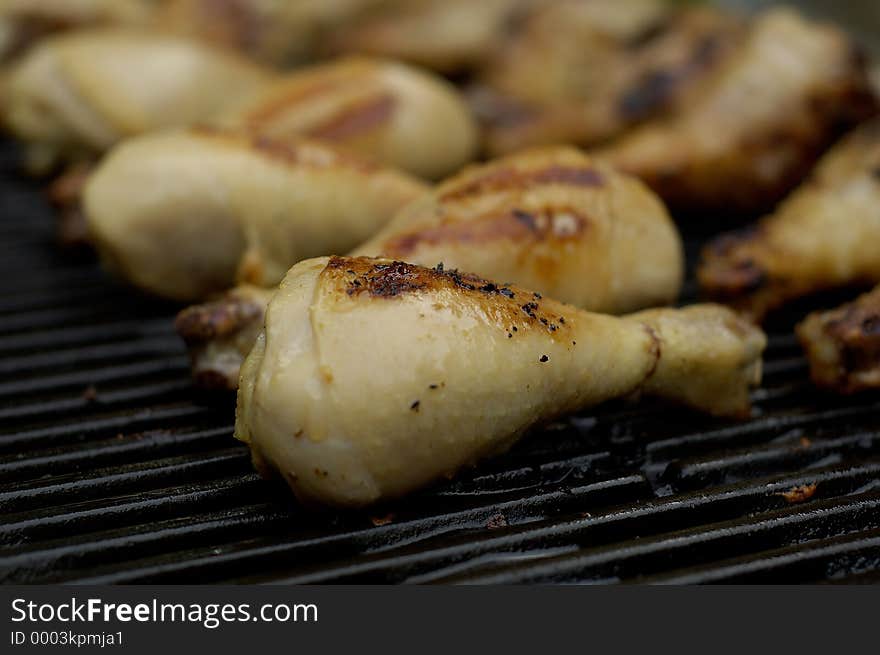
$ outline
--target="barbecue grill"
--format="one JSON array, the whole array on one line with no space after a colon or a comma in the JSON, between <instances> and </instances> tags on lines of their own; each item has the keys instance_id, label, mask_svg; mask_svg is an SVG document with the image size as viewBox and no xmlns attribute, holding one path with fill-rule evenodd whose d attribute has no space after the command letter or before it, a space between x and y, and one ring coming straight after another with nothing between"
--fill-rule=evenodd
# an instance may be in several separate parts
<instances>
[{"instance_id":1,"label":"barbecue grill","mask_svg":"<svg viewBox=\"0 0 880 655\"><path fill-rule=\"evenodd\" d=\"M755 415L745 423L710 419L660 403L615 403L537 430L507 454L404 500L360 512L314 513L298 507L285 487L260 479L251 468L247 449L232 439L234 398L202 396L190 383L187 356L171 325L177 306L148 299L112 281L92 258L59 251L54 242L54 218L37 185L19 176L16 150L6 144L0 153L0 538L0 577L4 582L197 583L232 581L338 582L751 582L880 581L880 398L873 394L836 398L814 391L791 327L807 308L797 307L771 324L764 385L754 393ZM691 263L702 239L693 228L687 242Z\"/></svg>"}]
</instances>

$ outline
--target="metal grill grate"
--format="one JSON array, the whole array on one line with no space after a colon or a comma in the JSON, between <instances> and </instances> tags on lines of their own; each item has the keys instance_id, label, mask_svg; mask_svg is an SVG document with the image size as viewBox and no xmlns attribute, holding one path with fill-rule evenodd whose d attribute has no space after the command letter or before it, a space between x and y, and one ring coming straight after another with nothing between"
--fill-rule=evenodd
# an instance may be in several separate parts
<instances>
[{"instance_id":1,"label":"metal grill grate","mask_svg":"<svg viewBox=\"0 0 880 655\"><path fill-rule=\"evenodd\" d=\"M5 582L191 582L284 580L297 582L572 581L730 582L877 581L880 563L880 397L827 398L812 389L790 327L798 312L781 319L771 335L764 387L755 392L756 416L746 423L723 422L656 404L618 404L556 424L525 440L509 454L407 500L366 513L311 514L296 507L287 493L254 475L246 451L231 438L233 399L206 400L190 388L186 356L170 325L176 307L146 299L108 279L93 261L59 253L52 243L52 216L34 185L17 177L14 153L7 147L0 158L0 510L0 578ZM816 485L815 493L803 502L791 503L783 493L804 484Z\"/></svg>"}]
</instances>

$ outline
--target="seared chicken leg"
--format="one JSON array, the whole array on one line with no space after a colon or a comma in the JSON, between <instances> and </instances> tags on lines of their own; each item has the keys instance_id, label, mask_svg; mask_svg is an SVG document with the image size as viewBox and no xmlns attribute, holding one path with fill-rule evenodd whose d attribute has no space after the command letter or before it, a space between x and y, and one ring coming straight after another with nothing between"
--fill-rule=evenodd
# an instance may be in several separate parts
<instances>
[{"instance_id":1,"label":"seared chicken leg","mask_svg":"<svg viewBox=\"0 0 880 655\"><path fill-rule=\"evenodd\" d=\"M180 126L203 120L221 110L225 104L254 92L272 78L269 72L229 53L177 37L120 29L82 31L47 39L29 51L10 73L5 92L5 122L14 134L26 143L29 168L35 172L45 172L59 161L90 158L105 151L122 138L165 127Z\"/></svg>"},{"instance_id":2,"label":"seared chicken leg","mask_svg":"<svg viewBox=\"0 0 880 655\"><path fill-rule=\"evenodd\" d=\"M519 284L581 308L604 313L620 313L673 302L678 297L683 275L683 253L678 233L659 199L638 181L595 161L573 148L559 147L514 155L463 171L399 212L390 224L353 252L357 255L380 255L430 267L439 264ZM218 300L183 311L177 328L190 347L198 384L235 388L239 382L235 366L248 352L241 347L262 323L262 311L257 316L253 290L237 290ZM230 324L229 315L241 316L242 297L247 297L248 317Z\"/></svg>"},{"instance_id":3,"label":"seared chicken leg","mask_svg":"<svg viewBox=\"0 0 880 655\"><path fill-rule=\"evenodd\" d=\"M590 311L616 314L674 302L680 292L683 276L683 250L680 237L662 202L642 183L570 147L553 147L517 154L465 169L398 213L386 227L351 254L356 255L383 256L426 266L444 265L499 280L512 282Z\"/></svg>"},{"instance_id":4,"label":"seared chicken leg","mask_svg":"<svg viewBox=\"0 0 880 655\"><path fill-rule=\"evenodd\" d=\"M380 228L403 205L427 190L423 183L403 173L375 166L319 142L280 142L240 133L200 129L146 135L124 142L106 157L87 182L83 199L89 232L105 262L129 281L152 293L179 300L200 300L242 281L267 287L278 283L292 264L304 258L332 252L346 252Z\"/></svg>"},{"instance_id":5,"label":"seared chicken leg","mask_svg":"<svg viewBox=\"0 0 880 655\"><path fill-rule=\"evenodd\" d=\"M641 177L676 210L727 212L747 212L767 210L797 183L823 150L845 129L872 114L877 107L863 62L843 33L831 26L810 22L788 9L771 9L757 17L747 40L689 105L676 115L638 128L601 153L621 169Z\"/></svg>"},{"instance_id":6,"label":"seared chicken leg","mask_svg":"<svg viewBox=\"0 0 880 655\"><path fill-rule=\"evenodd\" d=\"M812 379L819 386L845 393L880 388L880 286L871 292L863 295L854 301L832 311L811 313L797 328L797 333L809 359Z\"/></svg>"},{"instance_id":7,"label":"seared chicken leg","mask_svg":"<svg viewBox=\"0 0 880 655\"><path fill-rule=\"evenodd\" d=\"M746 231L720 237L706 248L698 274L701 285L708 294L741 309L760 321L767 312L793 299L821 290L858 283L880 282L880 130L880 118L858 129L838 144L823 158L810 179L779 207L777 211Z\"/></svg>"},{"instance_id":8,"label":"seared chicken leg","mask_svg":"<svg viewBox=\"0 0 880 655\"><path fill-rule=\"evenodd\" d=\"M346 506L359 506L403 494L512 445L532 425L581 408L641 391L673 398L711 412L738 415L748 411L747 387L759 380L764 335L723 307L699 307L684 311L663 310L627 319L591 314L528 291L440 268L430 269L385 259L332 257L309 260L294 266L269 304L265 328L242 368L235 436L249 444L258 469L279 471L302 500Z\"/></svg>"},{"instance_id":9,"label":"seared chicken leg","mask_svg":"<svg viewBox=\"0 0 880 655\"><path fill-rule=\"evenodd\" d=\"M467 106L454 87L441 78L397 62L352 57L299 70L284 77L218 120L221 125L245 128L262 136L285 139L295 136L306 136L340 145L387 165L394 166L426 178L437 178L455 171L474 157L478 143L476 123Z\"/></svg>"}]
</instances>

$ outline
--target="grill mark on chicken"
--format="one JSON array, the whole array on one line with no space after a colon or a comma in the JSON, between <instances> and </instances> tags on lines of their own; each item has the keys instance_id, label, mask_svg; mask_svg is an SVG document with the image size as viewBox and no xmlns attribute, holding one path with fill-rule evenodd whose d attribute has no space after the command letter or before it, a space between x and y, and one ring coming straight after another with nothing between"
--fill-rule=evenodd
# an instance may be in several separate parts
<instances>
[{"instance_id":1,"label":"grill mark on chicken","mask_svg":"<svg viewBox=\"0 0 880 655\"><path fill-rule=\"evenodd\" d=\"M459 294L463 292L481 296L489 300L484 307L488 315L507 333L513 323L544 330L553 335L560 335L568 329L565 317L560 315L561 304L552 302L553 307L546 309L541 294L523 290L511 285L495 283L473 274L445 268L442 263L432 269L400 261L389 262L367 257L346 258L335 256L330 258L322 274L332 276L349 297L369 296L375 298L394 298L408 294L449 289Z\"/></svg>"},{"instance_id":2,"label":"grill mark on chicken","mask_svg":"<svg viewBox=\"0 0 880 655\"><path fill-rule=\"evenodd\" d=\"M492 170L471 180L465 180L441 193L438 199L442 201L462 198L486 193L522 189L534 184L556 184L586 187L599 187L605 183L604 177L593 168L589 168L554 164L546 167L533 170L521 170L503 167Z\"/></svg>"},{"instance_id":3,"label":"grill mark on chicken","mask_svg":"<svg viewBox=\"0 0 880 655\"><path fill-rule=\"evenodd\" d=\"M537 212L515 209L499 213L495 212L468 220L446 222L409 233L397 235L389 239L383 244L382 251L386 256L403 257L413 252L423 245L435 246L446 243L482 244L502 239L521 241L573 240L582 237L590 222L586 216L569 207L545 208Z\"/></svg>"},{"instance_id":4,"label":"grill mark on chicken","mask_svg":"<svg viewBox=\"0 0 880 655\"><path fill-rule=\"evenodd\" d=\"M686 59L678 66L664 69L647 71L639 78L634 86L624 92L618 102L618 110L623 118L628 121L639 121L651 116L667 106L675 99L680 88L713 67L723 56L729 48L725 47L730 39L723 38L721 34L710 34L701 39L693 48Z\"/></svg>"},{"instance_id":5,"label":"grill mark on chicken","mask_svg":"<svg viewBox=\"0 0 880 655\"><path fill-rule=\"evenodd\" d=\"M268 137L241 131L205 126L190 127L190 132L195 136L247 149L289 166L309 166L320 168L344 167L351 170L365 172L374 172L378 170L378 166L371 162L340 150L331 149L327 146L315 147L305 137L295 144L289 140L273 139Z\"/></svg>"},{"instance_id":6,"label":"grill mark on chicken","mask_svg":"<svg viewBox=\"0 0 880 655\"><path fill-rule=\"evenodd\" d=\"M397 102L395 97L387 92L363 101L347 106L323 123L309 130L308 134L314 137L331 141L348 139L365 133L389 122L393 116Z\"/></svg>"},{"instance_id":7,"label":"grill mark on chicken","mask_svg":"<svg viewBox=\"0 0 880 655\"><path fill-rule=\"evenodd\" d=\"M355 84L360 80L361 84L365 84L367 80L367 72L369 67L363 64L337 67L329 74L320 70L309 79L302 79L279 91L266 97L262 103L252 107L244 113L243 118L246 123L255 126L270 122L279 115L293 107L317 96L328 95L348 85L355 89Z\"/></svg>"}]
</instances>

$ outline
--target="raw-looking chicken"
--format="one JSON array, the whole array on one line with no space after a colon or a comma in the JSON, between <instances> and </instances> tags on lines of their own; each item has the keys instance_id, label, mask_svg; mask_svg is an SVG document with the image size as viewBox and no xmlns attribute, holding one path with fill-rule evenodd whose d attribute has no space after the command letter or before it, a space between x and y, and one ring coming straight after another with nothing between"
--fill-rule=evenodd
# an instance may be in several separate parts
<instances>
[{"instance_id":1,"label":"raw-looking chicken","mask_svg":"<svg viewBox=\"0 0 880 655\"><path fill-rule=\"evenodd\" d=\"M380 255L430 267L438 264L521 285L586 310L615 314L671 303L678 297L683 277L683 249L675 227L660 201L640 181L618 173L573 148L557 147L514 155L466 170L402 209L386 227L352 253L358 255ZM237 388L239 366L263 321L263 310L271 294L259 294L245 287L207 304L184 310L177 329L190 347L196 382L202 386Z\"/></svg>"},{"instance_id":2,"label":"raw-looking chicken","mask_svg":"<svg viewBox=\"0 0 880 655\"><path fill-rule=\"evenodd\" d=\"M378 9L332 34L327 49L333 53L360 53L397 59L445 73L455 73L469 70L484 62L504 34L506 25L516 16L517 11L534 0L398 0L384 3Z\"/></svg>"},{"instance_id":3,"label":"raw-looking chicken","mask_svg":"<svg viewBox=\"0 0 880 655\"><path fill-rule=\"evenodd\" d=\"M705 249L698 274L701 287L712 297L733 305L759 321L770 311L792 300L818 291L854 284L880 283L880 129L880 119L875 119L857 129L829 151L821 160L809 180L797 190L772 214L746 230L719 237Z\"/></svg>"},{"instance_id":4,"label":"raw-looking chicken","mask_svg":"<svg viewBox=\"0 0 880 655\"><path fill-rule=\"evenodd\" d=\"M476 124L467 105L453 86L438 76L396 62L356 57L310 67L287 75L222 118L219 124L241 127L266 137L286 139L296 135L311 137L345 147L379 162L405 170L426 178L438 178L458 169L475 155L478 141Z\"/></svg>"},{"instance_id":5,"label":"raw-looking chicken","mask_svg":"<svg viewBox=\"0 0 880 655\"><path fill-rule=\"evenodd\" d=\"M5 91L5 122L14 135L26 142L29 168L42 173L61 160L88 159L108 149L122 138L160 128L191 124L213 115L230 102L254 93L272 77L268 72L234 55L182 38L122 29L84 31L48 38L29 50L10 72Z\"/></svg>"},{"instance_id":6,"label":"raw-looking chicken","mask_svg":"<svg viewBox=\"0 0 880 655\"><path fill-rule=\"evenodd\" d=\"M861 296L856 300L831 311L812 313L796 329L809 361L812 379L818 386L844 393L880 388L880 286Z\"/></svg>"},{"instance_id":7,"label":"raw-looking chicken","mask_svg":"<svg viewBox=\"0 0 880 655\"><path fill-rule=\"evenodd\" d=\"M264 286L277 284L293 263L323 253L346 252L379 229L403 205L428 189L423 183L403 172L382 168L316 141L280 141L239 133L200 128L153 134L127 140L112 151L91 175L84 190L84 207L89 233L106 264L130 282L154 294L178 300L201 300L241 282Z\"/></svg>"},{"instance_id":8,"label":"raw-looking chicken","mask_svg":"<svg viewBox=\"0 0 880 655\"><path fill-rule=\"evenodd\" d=\"M588 313L529 291L440 268L431 269L385 259L325 257L294 265L269 304L265 328L241 369L235 437L249 444L256 467L266 473L278 471L302 501L355 507L406 493L509 447L533 425L611 399L641 393L665 397L712 413L739 416L749 411L748 387L759 381L764 334L723 307L707 305L680 310L655 310L624 319Z\"/></svg>"},{"instance_id":9,"label":"raw-looking chicken","mask_svg":"<svg viewBox=\"0 0 880 655\"><path fill-rule=\"evenodd\" d=\"M668 15L660 3L648 1L610 2L560 2L543 6L527 21L520 37L512 39L486 67L470 97L483 122L485 146L490 153L505 153L531 145L565 142L589 146L606 140L642 120L687 106L693 96L732 53L745 34L745 21L709 7L689 8ZM614 10L635 4L639 10L622 17Z\"/></svg>"},{"instance_id":10,"label":"raw-looking chicken","mask_svg":"<svg viewBox=\"0 0 880 655\"><path fill-rule=\"evenodd\" d=\"M146 25L151 18L153 13L150 0L0 0L0 61L20 54L38 40L50 34L68 30L107 25Z\"/></svg>"},{"instance_id":11,"label":"raw-looking chicken","mask_svg":"<svg viewBox=\"0 0 880 655\"><path fill-rule=\"evenodd\" d=\"M321 44L334 30L360 17L365 10L385 4L388 0L163 0L158 16L158 24L163 28L239 50L257 60L276 65L288 65L300 63L313 57Z\"/></svg>"},{"instance_id":12,"label":"raw-looking chicken","mask_svg":"<svg viewBox=\"0 0 880 655\"><path fill-rule=\"evenodd\" d=\"M876 104L863 61L843 32L830 25L812 22L787 9L771 9L756 18L747 40L680 113L633 130L601 153L621 169L641 177L676 210L695 212L755 212L769 209L801 180L819 155L842 131L875 112Z\"/></svg>"}]
</instances>

